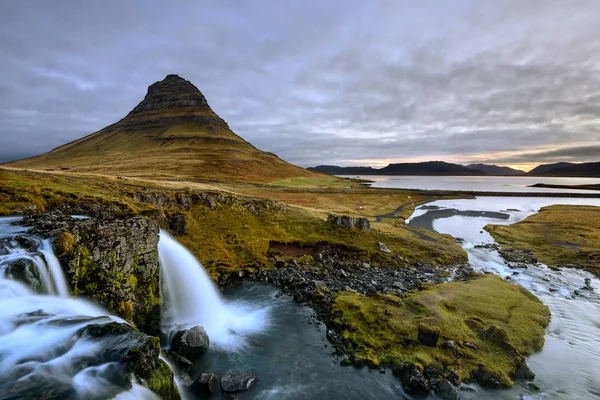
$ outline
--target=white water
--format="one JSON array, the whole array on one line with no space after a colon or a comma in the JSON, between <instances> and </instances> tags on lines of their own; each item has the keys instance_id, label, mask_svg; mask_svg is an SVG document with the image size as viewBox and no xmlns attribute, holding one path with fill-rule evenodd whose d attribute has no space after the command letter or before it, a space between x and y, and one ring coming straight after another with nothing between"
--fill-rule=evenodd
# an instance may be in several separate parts
<instances>
[{"instance_id":1,"label":"white water","mask_svg":"<svg viewBox=\"0 0 600 400\"><path fill-rule=\"evenodd\" d=\"M209 337L211 347L215 346L223 350L232 351L238 351L246 347L248 336L264 330L268 324L268 316L269 308L254 308L250 305L239 303L228 303L224 302L213 282L200 263L189 251L166 232L160 231L159 250L161 273L161 296L164 302L162 322L171 335L181 328L189 328L199 325L203 326Z\"/></svg>"},{"instance_id":2,"label":"white water","mask_svg":"<svg viewBox=\"0 0 600 400\"><path fill-rule=\"evenodd\" d=\"M473 200L448 200L432 202L426 205L461 211L479 211L502 212L510 215L508 220L479 217L452 216L435 220L433 226L436 231L465 239L463 246L468 254L470 263L478 270L492 272L504 277L510 276L511 281L528 288L550 308L553 318L546 332L546 342L542 351L529 357L527 363L537 376L535 383L543 389L541 393L535 394L518 385L509 391L487 391L483 397L498 399L511 398L538 399L600 399L600 294L600 280L585 271L570 269L554 271L543 265L532 265L525 269L510 268L496 251L484 248L475 248L477 244L493 243L493 238L482 228L488 224L510 224L515 223L537 212L541 207L553 204L583 204L600 206L600 199L565 199L481 197ZM590 279L595 292L579 291L580 295L574 295L575 290L583 288L585 277ZM418 207L411 219L426 214L429 210Z\"/></svg>"},{"instance_id":3,"label":"white water","mask_svg":"<svg viewBox=\"0 0 600 400\"><path fill-rule=\"evenodd\" d=\"M134 384L131 390L124 392L122 387L111 383L111 374L115 367L114 362L90 366L101 352L106 351L101 344L78 336L77 332L90 324L102 324L114 321L123 322L120 318L108 315L107 311L90 302L68 297L68 289L64 275L48 241L42 241L39 253L31 253L19 247L12 240L12 246L5 255L0 255L0 270L6 270L9 263L20 258L33 261L44 283L45 294L35 293L22 283L6 278L4 274L0 274L0 395L16 381L23 382L36 377L69 385L74 389L78 399L101 399L117 395L116 399L157 399L152 393L139 385ZM0 238L10 238L15 234L23 232L24 228L8 225L19 218L0 218Z\"/></svg>"},{"instance_id":4,"label":"white water","mask_svg":"<svg viewBox=\"0 0 600 400\"><path fill-rule=\"evenodd\" d=\"M54 253L49 240L42 240L42 246L40 251L44 256L49 270L53 279L54 289L56 294L61 297L69 297L69 289L64 275L59 262L57 258Z\"/></svg>"}]
</instances>

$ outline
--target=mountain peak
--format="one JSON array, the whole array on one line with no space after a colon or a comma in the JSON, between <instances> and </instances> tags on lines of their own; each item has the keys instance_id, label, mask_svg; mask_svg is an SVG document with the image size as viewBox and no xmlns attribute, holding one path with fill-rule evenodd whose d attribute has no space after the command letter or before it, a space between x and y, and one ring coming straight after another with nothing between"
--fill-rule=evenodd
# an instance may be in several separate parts
<instances>
[{"instance_id":1,"label":"mountain peak","mask_svg":"<svg viewBox=\"0 0 600 400\"><path fill-rule=\"evenodd\" d=\"M166 109L182 108L187 109L194 108L212 112L204 96L197 87L190 82L175 74L169 74L162 81L158 81L149 86L145 98L131 111L130 115L134 115L145 112Z\"/></svg>"}]
</instances>

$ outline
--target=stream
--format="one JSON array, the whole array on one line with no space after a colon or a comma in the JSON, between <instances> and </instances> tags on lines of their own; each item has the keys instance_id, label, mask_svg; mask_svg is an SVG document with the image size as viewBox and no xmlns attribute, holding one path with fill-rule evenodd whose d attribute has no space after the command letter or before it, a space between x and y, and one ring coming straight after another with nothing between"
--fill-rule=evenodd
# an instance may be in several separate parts
<instances>
[{"instance_id":1,"label":"stream","mask_svg":"<svg viewBox=\"0 0 600 400\"><path fill-rule=\"evenodd\" d=\"M537 377L534 383L542 389L536 394L524 384L517 383L514 388L507 390L485 391L485 396L481 396L483 389L473 398L508 399L600 399L600 294L600 280L585 271L573 269L552 270L543 265L530 265L526 268L510 268L496 250L474 246L494 242L493 237L482 228L488 224L513 224L537 212L542 207L555 204L600 205L600 199L565 199L553 198L481 197L469 200L445 200L433 202L417 208L407 223L419 227L431 227L436 231L464 239L463 245L474 268L482 272L491 272L503 277L510 277L511 281L527 288L550 308L553 318L546 331L546 341L543 350L527 358L527 363ZM580 291L578 295L573 293L583 287L585 278L590 278L595 291Z\"/></svg>"}]
</instances>

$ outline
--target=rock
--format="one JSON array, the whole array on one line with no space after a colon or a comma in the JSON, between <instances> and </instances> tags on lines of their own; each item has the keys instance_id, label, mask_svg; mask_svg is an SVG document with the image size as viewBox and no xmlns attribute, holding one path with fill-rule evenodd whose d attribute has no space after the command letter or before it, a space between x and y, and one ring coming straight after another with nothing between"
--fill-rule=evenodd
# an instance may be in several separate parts
<instances>
[{"instance_id":1,"label":"rock","mask_svg":"<svg viewBox=\"0 0 600 400\"><path fill-rule=\"evenodd\" d=\"M193 360L197 359L200 356L209 348L209 339L203 327L199 326L196 326L188 330L179 330L174 336L171 342L171 350L183 357Z\"/></svg>"},{"instance_id":2,"label":"rock","mask_svg":"<svg viewBox=\"0 0 600 400\"><path fill-rule=\"evenodd\" d=\"M594 289L591 285L591 279L589 278L585 278L585 284L582 288L581 290L593 291Z\"/></svg>"},{"instance_id":3,"label":"rock","mask_svg":"<svg viewBox=\"0 0 600 400\"><path fill-rule=\"evenodd\" d=\"M46 288L40 274L38 269L32 260L23 258L10 262L5 272L7 278L23 283L36 293L41 294L46 294L52 288Z\"/></svg>"},{"instance_id":4,"label":"rock","mask_svg":"<svg viewBox=\"0 0 600 400\"><path fill-rule=\"evenodd\" d=\"M19 235L15 235L14 239L21 247L25 249L29 252L35 252L38 248L38 242L34 239L25 236Z\"/></svg>"},{"instance_id":5,"label":"rock","mask_svg":"<svg viewBox=\"0 0 600 400\"><path fill-rule=\"evenodd\" d=\"M385 253L391 253L391 251L384 243L380 242L378 242L377 245L380 251L384 252Z\"/></svg>"},{"instance_id":6,"label":"rock","mask_svg":"<svg viewBox=\"0 0 600 400\"><path fill-rule=\"evenodd\" d=\"M453 384L458 386L461 382L460 376L459 375L456 371L452 370L447 374L446 378Z\"/></svg>"},{"instance_id":7,"label":"rock","mask_svg":"<svg viewBox=\"0 0 600 400\"><path fill-rule=\"evenodd\" d=\"M479 349L477 345L473 343L467 342L466 341L463 345L468 348L470 348L474 350L478 350Z\"/></svg>"},{"instance_id":8,"label":"rock","mask_svg":"<svg viewBox=\"0 0 600 400\"><path fill-rule=\"evenodd\" d=\"M500 388L503 386L498 379L486 371L482 365L479 365L479 369L475 374L473 378L475 380L483 387L488 388Z\"/></svg>"},{"instance_id":9,"label":"rock","mask_svg":"<svg viewBox=\"0 0 600 400\"><path fill-rule=\"evenodd\" d=\"M284 260L276 260L275 263L275 267L277 268L281 268L285 267L285 263L286 264Z\"/></svg>"},{"instance_id":10,"label":"rock","mask_svg":"<svg viewBox=\"0 0 600 400\"><path fill-rule=\"evenodd\" d=\"M222 393L221 398L221 400L237 400L238 398L238 397L232 394L228 393Z\"/></svg>"},{"instance_id":11,"label":"rock","mask_svg":"<svg viewBox=\"0 0 600 400\"><path fill-rule=\"evenodd\" d=\"M215 374L202 373L198 379L191 385L191 389L193 393L202 398L210 396L214 391L215 387L217 383L217 378Z\"/></svg>"},{"instance_id":12,"label":"rock","mask_svg":"<svg viewBox=\"0 0 600 400\"><path fill-rule=\"evenodd\" d=\"M537 393L541 391L541 388L535 384L530 382L530 383L527 384L527 388L531 390L532 391Z\"/></svg>"},{"instance_id":13,"label":"rock","mask_svg":"<svg viewBox=\"0 0 600 400\"><path fill-rule=\"evenodd\" d=\"M429 393L430 389L428 384L424 376L415 364L406 363L396 367L392 371L395 376L399 377L406 392L410 394L421 395L425 395Z\"/></svg>"},{"instance_id":14,"label":"rock","mask_svg":"<svg viewBox=\"0 0 600 400\"><path fill-rule=\"evenodd\" d=\"M418 324L418 341L423 345L431 347L436 347L441 332L439 328L437 327L428 326L423 324Z\"/></svg>"},{"instance_id":15,"label":"rock","mask_svg":"<svg viewBox=\"0 0 600 400\"><path fill-rule=\"evenodd\" d=\"M449 380L443 379L438 385L433 388L435 392L441 399L448 400L459 400L459 392L458 388L453 385Z\"/></svg>"},{"instance_id":16,"label":"rock","mask_svg":"<svg viewBox=\"0 0 600 400\"><path fill-rule=\"evenodd\" d=\"M193 364L188 358L184 357L173 351L170 351L167 356L172 362L175 367L179 372L183 372L189 375L193 370Z\"/></svg>"},{"instance_id":17,"label":"rock","mask_svg":"<svg viewBox=\"0 0 600 400\"><path fill-rule=\"evenodd\" d=\"M242 373L226 375L221 378L221 388L224 392L229 393L234 393L239 391L246 390L253 386L256 382L257 378L256 372L252 371Z\"/></svg>"},{"instance_id":18,"label":"rock","mask_svg":"<svg viewBox=\"0 0 600 400\"><path fill-rule=\"evenodd\" d=\"M441 371L440 369L433 366L426 366L423 371L423 375L428 379L432 379L433 378L438 377L441 375Z\"/></svg>"},{"instance_id":19,"label":"rock","mask_svg":"<svg viewBox=\"0 0 600 400\"><path fill-rule=\"evenodd\" d=\"M531 380L535 379L536 376L526 364L525 359L521 358L518 363L515 370L515 379L527 380Z\"/></svg>"},{"instance_id":20,"label":"rock","mask_svg":"<svg viewBox=\"0 0 600 400\"><path fill-rule=\"evenodd\" d=\"M186 215L181 213L177 213L169 217L169 229L174 236L185 236L188 232L188 219Z\"/></svg>"},{"instance_id":21,"label":"rock","mask_svg":"<svg viewBox=\"0 0 600 400\"><path fill-rule=\"evenodd\" d=\"M328 215L328 222L336 225L344 227L348 229L358 228L369 233L371 229L370 224L367 218L356 218L348 216L338 216Z\"/></svg>"},{"instance_id":22,"label":"rock","mask_svg":"<svg viewBox=\"0 0 600 400\"><path fill-rule=\"evenodd\" d=\"M457 357L458 357L458 350L454 342L455 341L449 340L444 342L443 342L441 346L442 349L446 349L451 350L454 356Z\"/></svg>"}]
</instances>

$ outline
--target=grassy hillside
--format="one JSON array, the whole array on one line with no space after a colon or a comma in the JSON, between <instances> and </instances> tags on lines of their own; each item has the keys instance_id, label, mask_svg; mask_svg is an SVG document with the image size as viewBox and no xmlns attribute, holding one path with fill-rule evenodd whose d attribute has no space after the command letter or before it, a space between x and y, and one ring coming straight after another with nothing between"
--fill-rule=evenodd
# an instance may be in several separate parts
<instances>
[{"instance_id":1,"label":"grassy hillside","mask_svg":"<svg viewBox=\"0 0 600 400\"><path fill-rule=\"evenodd\" d=\"M509 246L524 250L532 249L536 257L542 262L549 265L564 264L575 264L588 270L600 277L600 207L589 206L555 205L542 208L539 213L533 215L518 223L509 226L489 225L484 228L503 246Z\"/></svg>"},{"instance_id":2,"label":"grassy hillside","mask_svg":"<svg viewBox=\"0 0 600 400\"><path fill-rule=\"evenodd\" d=\"M190 210L178 207L177 202L168 200L183 196L189 198L207 191L163 182L136 181L94 176L73 176L62 174L0 170L0 215L17 214L27 209L39 212L68 204L94 204L117 209L129 214L155 216L178 213L187 216L188 233L177 238L188 247L215 276L245 268L268 267L274 260L268 256L271 241L290 243L307 248L319 245L342 246L359 257L375 257L384 261L391 256L380 253L376 242L383 242L395 253L415 262L451 263L463 261L467 258L461 247L455 244L451 237L389 224L374 224L374 229L368 233L358 229L350 230L328 223L325 218L329 212L345 211L357 203L369 204L368 208L352 210L355 216L371 216L374 210L381 212L391 212L408 200L410 195L399 191L393 196L386 191L371 190L364 193L350 194L347 189L332 189L332 193L304 192L291 195L286 191L298 189L269 187L268 196L270 200L287 199L281 207L267 207L266 199L233 193L234 184L229 184L230 191L221 191L230 200L212 209L203 203L194 203ZM164 195L170 204L160 209L153 205L137 200L139 193ZM311 207L300 205L318 203L320 208L317 212ZM249 211L248 204L255 204L256 212ZM249 185L239 185L248 191ZM262 186L256 186L256 191L261 191ZM213 189L210 194L217 197Z\"/></svg>"},{"instance_id":3,"label":"grassy hillside","mask_svg":"<svg viewBox=\"0 0 600 400\"><path fill-rule=\"evenodd\" d=\"M57 148L46 154L9 163L10 167L43 170L66 170L76 173L91 173L160 179L227 181L240 182L269 182L294 177L317 177L321 175L285 162L273 154L259 150L231 131L229 127L209 106L204 97L195 86L179 77L170 75L164 80L150 86L145 99L123 119L95 133Z\"/></svg>"}]
</instances>

